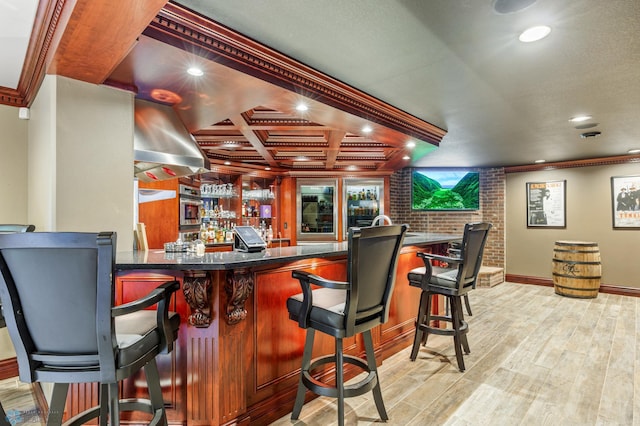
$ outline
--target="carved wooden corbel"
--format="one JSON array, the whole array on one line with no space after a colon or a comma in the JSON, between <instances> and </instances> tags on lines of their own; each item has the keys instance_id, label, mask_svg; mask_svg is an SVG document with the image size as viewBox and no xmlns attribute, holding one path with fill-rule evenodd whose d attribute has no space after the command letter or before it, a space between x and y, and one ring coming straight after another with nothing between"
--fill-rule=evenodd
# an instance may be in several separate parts
<instances>
[{"instance_id":1,"label":"carved wooden corbel","mask_svg":"<svg viewBox=\"0 0 640 426\"><path fill-rule=\"evenodd\" d=\"M253 279L253 275L247 268L228 271L226 276L225 291L227 298L226 319L227 323L231 325L236 324L245 319L247 314L245 307L245 302L249 295L253 290L254 284Z\"/></svg>"},{"instance_id":2,"label":"carved wooden corbel","mask_svg":"<svg viewBox=\"0 0 640 426\"><path fill-rule=\"evenodd\" d=\"M191 309L191 313L188 318L188 323L193 326L201 328L207 328L211 323L211 308L210 304L211 294L211 280L207 271L184 271L183 292L186 300Z\"/></svg>"}]
</instances>

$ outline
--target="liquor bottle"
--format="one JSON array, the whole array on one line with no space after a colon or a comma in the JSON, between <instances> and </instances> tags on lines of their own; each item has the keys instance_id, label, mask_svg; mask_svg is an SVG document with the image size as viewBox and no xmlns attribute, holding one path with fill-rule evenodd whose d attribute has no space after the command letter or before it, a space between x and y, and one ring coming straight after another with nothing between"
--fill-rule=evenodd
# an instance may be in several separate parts
<instances>
[{"instance_id":1,"label":"liquor bottle","mask_svg":"<svg viewBox=\"0 0 640 426\"><path fill-rule=\"evenodd\" d=\"M272 225L269 225L267 232L267 246L271 246L274 234L273 233Z\"/></svg>"}]
</instances>

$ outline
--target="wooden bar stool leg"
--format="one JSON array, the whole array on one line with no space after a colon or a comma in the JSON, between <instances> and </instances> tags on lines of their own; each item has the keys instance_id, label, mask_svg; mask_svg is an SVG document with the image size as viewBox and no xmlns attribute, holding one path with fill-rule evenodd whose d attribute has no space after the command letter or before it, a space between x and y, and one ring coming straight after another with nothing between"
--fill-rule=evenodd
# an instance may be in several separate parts
<instances>
[{"instance_id":1,"label":"wooden bar stool leg","mask_svg":"<svg viewBox=\"0 0 640 426\"><path fill-rule=\"evenodd\" d=\"M368 367L370 371L375 372L377 384L375 386L372 390L376 406L381 419L384 421L388 421L388 416L384 404L381 391L381 387L378 374L372 340L371 331L369 330L363 332L363 337L365 348Z\"/></svg>"},{"instance_id":2,"label":"wooden bar stool leg","mask_svg":"<svg viewBox=\"0 0 640 426\"><path fill-rule=\"evenodd\" d=\"M343 347L343 343L342 338L336 338L335 344L336 354L335 352L336 366L336 383L337 391L338 413L338 426L344 426L344 370Z\"/></svg>"},{"instance_id":3,"label":"wooden bar stool leg","mask_svg":"<svg viewBox=\"0 0 640 426\"><path fill-rule=\"evenodd\" d=\"M47 417L47 425L58 425L62 423L62 419L64 412L68 389L69 384L65 383L54 383L53 388L50 406L50 410Z\"/></svg>"},{"instance_id":4,"label":"wooden bar stool leg","mask_svg":"<svg viewBox=\"0 0 640 426\"><path fill-rule=\"evenodd\" d=\"M0 426L11 426L8 420L7 421L7 416L0 402Z\"/></svg>"},{"instance_id":5,"label":"wooden bar stool leg","mask_svg":"<svg viewBox=\"0 0 640 426\"><path fill-rule=\"evenodd\" d=\"M427 341L429 333L429 329L431 326L431 318L432 304L434 295L432 293L426 292L426 310L423 322L424 332L422 336L421 342L422 346L426 346Z\"/></svg>"},{"instance_id":6,"label":"wooden bar stool leg","mask_svg":"<svg viewBox=\"0 0 640 426\"><path fill-rule=\"evenodd\" d=\"M304 349L297 393L291 418L293 420L298 420L305 399L306 389L307 389L303 382L303 374L309 371L312 353L315 331L314 329L309 328L306 332L306 340Z\"/></svg>"},{"instance_id":7,"label":"wooden bar stool leg","mask_svg":"<svg viewBox=\"0 0 640 426\"><path fill-rule=\"evenodd\" d=\"M468 294L465 294L464 296L464 300L467 312L469 316L472 316L472 313L469 300Z\"/></svg>"},{"instance_id":8,"label":"wooden bar stool leg","mask_svg":"<svg viewBox=\"0 0 640 426\"><path fill-rule=\"evenodd\" d=\"M460 328L461 324L459 311L462 307L459 297L449 297L451 302L452 319L452 323L454 331L454 348L459 369L462 373L465 369L462 351L462 346Z\"/></svg>"},{"instance_id":9,"label":"wooden bar stool leg","mask_svg":"<svg viewBox=\"0 0 640 426\"><path fill-rule=\"evenodd\" d=\"M427 311L429 306L428 299L430 297L428 293L422 290L418 313L416 317L416 327L414 337L414 341L410 357L411 361L415 361L418 353L420 344L423 338L423 333L425 333L422 326L423 322L426 321Z\"/></svg>"}]
</instances>

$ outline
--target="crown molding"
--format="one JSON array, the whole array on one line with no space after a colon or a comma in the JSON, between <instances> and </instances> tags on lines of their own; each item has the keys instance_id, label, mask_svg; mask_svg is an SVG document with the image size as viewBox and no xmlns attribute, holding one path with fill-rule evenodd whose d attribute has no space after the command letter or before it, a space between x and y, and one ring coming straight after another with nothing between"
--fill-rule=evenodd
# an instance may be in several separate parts
<instances>
[{"instance_id":1,"label":"crown molding","mask_svg":"<svg viewBox=\"0 0 640 426\"><path fill-rule=\"evenodd\" d=\"M631 163L636 163L640 162L640 155L624 155L620 156L616 156L587 159L538 164L534 164L515 166L510 166L504 167L505 173L512 173L538 171L550 170L566 168L588 167Z\"/></svg>"},{"instance_id":2,"label":"crown molding","mask_svg":"<svg viewBox=\"0 0 640 426\"><path fill-rule=\"evenodd\" d=\"M32 103L43 80L46 72L46 67L51 55L49 53L62 17L65 13L69 14L73 7L73 1L63 0L54 0L50 1L40 0L34 21L34 25L29 42L17 89L0 87L0 104L18 107L28 107Z\"/></svg>"}]
</instances>

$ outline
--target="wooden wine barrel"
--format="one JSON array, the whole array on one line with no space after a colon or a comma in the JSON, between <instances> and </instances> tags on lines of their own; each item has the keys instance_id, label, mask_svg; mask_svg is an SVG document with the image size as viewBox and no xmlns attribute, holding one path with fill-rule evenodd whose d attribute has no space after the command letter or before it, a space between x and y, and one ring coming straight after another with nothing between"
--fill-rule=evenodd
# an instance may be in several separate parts
<instances>
[{"instance_id":1,"label":"wooden wine barrel","mask_svg":"<svg viewBox=\"0 0 640 426\"><path fill-rule=\"evenodd\" d=\"M556 294L576 298L593 298L597 297L600 285L601 277L601 261L599 248L597 243L591 242L569 241L557 241L554 246L553 263L552 275Z\"/></svg>"}]
</instances>

